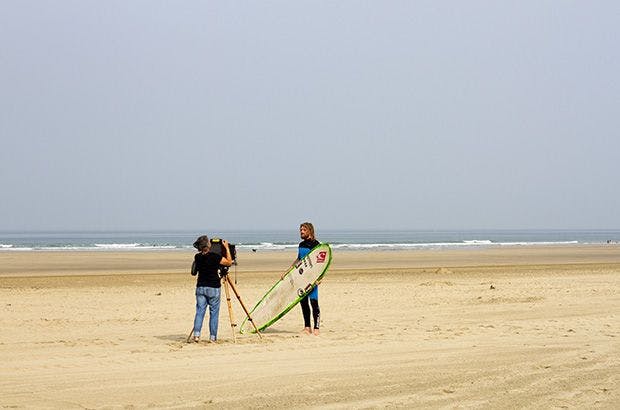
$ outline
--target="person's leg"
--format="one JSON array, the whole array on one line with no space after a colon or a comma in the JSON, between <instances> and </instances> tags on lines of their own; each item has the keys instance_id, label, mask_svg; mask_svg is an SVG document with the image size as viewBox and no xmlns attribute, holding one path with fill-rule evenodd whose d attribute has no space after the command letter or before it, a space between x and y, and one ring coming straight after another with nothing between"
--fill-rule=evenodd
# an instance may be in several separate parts
<instances>
[{"instance_id":1,"label":"person's leg","mask_svg":"<svg viewBox=\"0 0 620 410\"><path fill-rule=\"evenodd\" d=\"M196 314L195 316L193 333L195 340L201 336L201 330L206 310L207 303L207 299L205 293L205 287L196 287Z\"/></svg>"},{"instance_id":2,"label":"person's leg","mask_svg":"<svg viewBox=\"0 0 620 410\"><path fill-rule=\"evenodd\" d=\"M209 315L210 313L209 321L210 341L217 341L217 336L219 320L219 314L220 302L221 288L206 288L209 307Z\"/></svg>"},{"instance_id":3,"label":"person's leg","mask_svg":"<svg viewBox=\"0 0 620 410\"><path fill-rule=\"evenodd\" d=\"M320 321L320 310L319 306L318 299L310 299L310 303L312 307L312 313L314 322L314 326L313 333L316 335L320 334L319 333Z\"/></svg>"},{"instance_id":4,"label":"person's leg","mask_svg":"<svg viewBox=\"0 0 620 410\"><path fill-rule=\"evenodd\" d=\"M310 334L311 332L310 311L309 300L308 296L305 296L300 302L301 307L304 321L304 332Z\"/></svg>"},{"instance_id":5,"label":"person's leg","mask_svg":"<svg viewBox=\"0 0 620 410\"><path fill-rule=\"evenodd\" d=\"M319 335L320 319L320 310L318 302L318 285L313 289L308 296L312 310L312 314L314 323L314 327L313 332L315 335Z\"/></svg>"}]
</instances>

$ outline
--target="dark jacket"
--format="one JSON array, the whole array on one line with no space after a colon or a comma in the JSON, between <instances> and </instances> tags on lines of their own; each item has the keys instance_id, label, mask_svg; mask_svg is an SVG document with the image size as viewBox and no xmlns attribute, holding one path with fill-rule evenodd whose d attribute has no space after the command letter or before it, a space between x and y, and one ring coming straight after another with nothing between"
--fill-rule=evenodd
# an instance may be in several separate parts
<instances>
[{"instance_id":1,"label":"dark jacket","mask_svg":"<svg viewBox=\"0 0 620 410\"><path fill-rule=\"evenodd\" d=\"M219 254L211 253L210 252L205 254L197 253L194 258L195 268L198 273L197 283L196 287L208 287L217 288L221 287L221 281L218 272L220 268L220 262L222 258Z\"/></svg>"}]
</instances>

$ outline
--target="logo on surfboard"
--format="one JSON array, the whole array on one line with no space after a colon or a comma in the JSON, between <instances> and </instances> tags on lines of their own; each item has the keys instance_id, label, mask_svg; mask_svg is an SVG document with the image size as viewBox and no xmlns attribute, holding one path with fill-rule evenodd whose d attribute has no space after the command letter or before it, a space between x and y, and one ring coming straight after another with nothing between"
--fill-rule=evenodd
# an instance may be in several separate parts
<instances>
[{"instance_id":1,"label":"logo on surfboard","mask_svg":"<svg viewBox=\"0 0 620 410\"><path fill-rule=\"evenodd\" d=\"M316 263L324 263L326 259L327 253L326 251L321 251L317 254Z\"/></svg>"}]
</instances>

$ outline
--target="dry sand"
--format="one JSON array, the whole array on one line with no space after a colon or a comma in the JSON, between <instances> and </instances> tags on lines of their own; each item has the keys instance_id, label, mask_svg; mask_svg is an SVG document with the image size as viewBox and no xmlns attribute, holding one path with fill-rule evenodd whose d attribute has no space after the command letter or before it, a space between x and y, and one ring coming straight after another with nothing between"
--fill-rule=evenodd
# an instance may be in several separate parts
<instances>
[{"instance_id":1,"label":"dry sand","mask_svg":"<svg viewBox=\"0 0 620 410\"><path fill-rule=\"evenodd\" d=\"M333 265L321 285L322 333L319 337L301 335L302 319L298 306L266 332L262 340L255 335L238 335L234 344L226 304L222 302L218 343L185 344L194 316L194 279L188 274L191 252L0 252L0 408L302 408L611 408L620 408L620 246L604 246L520 247L502 249L431 251L335 252ZM243 300L250 308L275 281L294 256L285 252L241 253L235 278ZM232 299L237 323L245 317L237 300Z\"/></svg>"}]
</instances>

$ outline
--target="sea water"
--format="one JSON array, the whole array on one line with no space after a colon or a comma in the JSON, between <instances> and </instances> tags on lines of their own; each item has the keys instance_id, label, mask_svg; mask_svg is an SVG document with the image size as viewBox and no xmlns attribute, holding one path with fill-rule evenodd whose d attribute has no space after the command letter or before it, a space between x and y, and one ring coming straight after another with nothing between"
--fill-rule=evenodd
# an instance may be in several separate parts
<instances>
[{"instance_id":1,"label":"sea water","mask_svg":"<svg viewBox=\"0 0 620 410\"><path fill-rule=\"evenodd\" d=\"M212 237L219 237L237 245L237 250L270 251L280 251L296 248L300 240L298 230L255 230L251 231L233 230L209 231L89 232L0 232L0 252L7 251L137 251L182 250L192 249L192 244L199 235L206 234ZM620 230L321 230L317 236L320 241L330 243L334 249L345 250L368 250L431 249L497 247L537 245L567 245L616 243L620 242Z\"/></svg>"}]
</instances>

